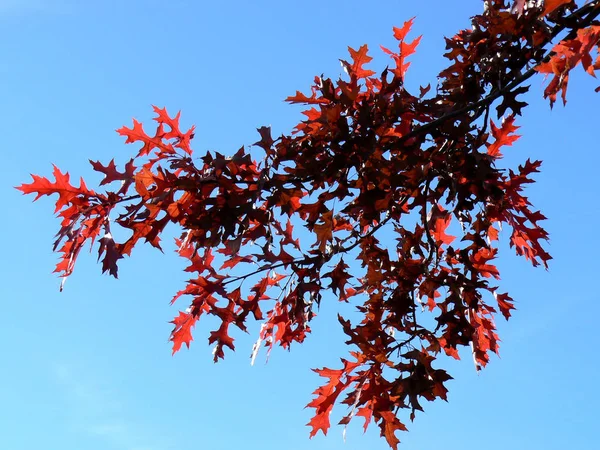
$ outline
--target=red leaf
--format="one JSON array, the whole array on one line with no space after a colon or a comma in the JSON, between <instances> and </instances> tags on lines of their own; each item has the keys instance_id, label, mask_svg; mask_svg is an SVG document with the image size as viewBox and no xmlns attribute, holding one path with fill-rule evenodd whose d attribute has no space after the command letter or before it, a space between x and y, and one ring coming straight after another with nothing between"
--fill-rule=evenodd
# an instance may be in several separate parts
<instances>
[{"instance_id":1,"label":"red leaf","mask_svg":"<svg viewBox=\"0 0 600 450\"><path fill-rule=\"evenodd\" d=\"M511 311L515 309L513 303L513 299L506 293L500 294L495 295L496 300L498 304L500 311L507 321L511 316Z\"/></svg>"},{"instance_id":2,"label":"red leaf","mask_svg":"<svg viewBox=\"0 0 600 450\"><path fill-rule=\"evenodd\" d=\"M182 344L185 344L189 348L190 344L193 339L191 332L191 330L195 325L196 321L198 320L197 316L190 314L191 313L180 312L178 316L172 321L171 321L175 326L171 334L170 339L173 343L172 355L173 354L180 350Z\"/></svg>"},{"instance_id":3,"label":"red leaf","mask_svg":"<svg viewBox=\"0 0 600 450\"><path fill-rule=\"evenodd\" d=\"M364 432L366 432L373 416L373 411L372 406L368 405L361 408L358 408L356 415L364 417L365 421L364 425L363 426Z\"/></svg>"},{"instance_id":4,"label":"red leaf","mask_svg":"<svg viewBox=\"0 0 600 450\"><path fill-rule=\"evenodd\" d=\"M293 240L293 227L289 218L286 223L286 227L284 230L278 222L274 224L278 232L283 236L282 245L286 245L289 244L294 245L297 249L301 249L300 244L298 239Z\"/></svg>"},{"instance_id":5,"label":"red leaf","mask_svg":"<svg viewBox=\"0 0 600 450\"><path fill-rule=\"evenodd\" d=\"M171 139L176 139L175 147L180 148L185 151L188 155L192 155L192 151L190 147L190 142L192 138L193 140L195 127L193 126L185 133L181 132L179 123L180 115L179 111L173 119L168 114L166 108L160 108L153 106L154 111L157 113L157 117L153 119L159 123L159 130L162 130L162 125L166 125L170 128L170 132L162 133L157 132L157 136L160 136L161 140L164 139L168 140Z\"/></svg>"},{"instance_id":6,"label":"red leaf","mask_svg":"<svg viewBox=\"0 0 600 450\"><path fill-rule=\"evenodd\" d=\"M215 343L216 343L213 359L215 363L219 359L223 359L224 357L223 346L226 346L232 350L235 350L234 340L228 333L228 328L233 319L233 309L235 306L235 302L230 302L230 308L217 308L213 307L213 309L223 320L218 330L214 331L211 331L208 340L209 345ZM222 316L219 312L220 310L229 312L226 317Z\"/></svg>"},{"instance_id":7,"label":"red leaf","mask_svg":"<svg viewBox=\"0 0 600 450\"><path fill-rule=\"evenodd\" d=\"M69 181L70 177L68 173L61 173L59 169L53 165L53 174L55 178L54 183L46 178L32 174L33 182L29 184L23 184L16 188L25 194L36 193L34 201L38 199L43 195L59 194L59 198L56 203L55 213L63 207L74 201L80 195L86 197L95 195L93 191L88 190L82 178L79 188L72 186Z\"/></svg>"},{"instance_id":8,"label":"red leaf","mask_svg":"<svg viewBox=\"0 0 600 450\"><path fill-rule=\"evenodd\" d=\"M312 417L307 425L308 426L312 427L309 436L311 438L315 436L319 432L317 431L322 431L325 436L330 426L330 422L329 418L332 406L328 409L319 413Z\"/></svg>"},{"instance_id":9,"label":"red leaf","mask_svg":"<svg viewBox=\"0 0 600 450\"><path fill-rule=\"evenodd\" d=\"M369 63L373 58L368 55L368 45L362 45L358 50L348 47L349 52L353 61L351 68L351 72L358 78L365 78L371 76L375 74L375 72L371 70L367 70L363 69L362 65Z\"/></svg>"},{"instance_id":10,"label":"red leaf","mask_svg":"<svg viewBox=\"0 0 600 450\"><path fill-rule=\"evenodd\" d=\"M500 128L496 127L493 121L490 121L492 135L495 139L494 143L487 146L487 154L496 158L501 158L500 148L503 146L510 146L521 136L513 134L519 127L514 125L515 118L512 115L503 120Z\"/></svg>"},{"instance_id":11,"label":"red leaf","mask_svg":"<svg viewBox=\"0 0 600 450\"><path fill-rule=\"evenodd\" d=\"M98 255L99 260L103 253L106 253L102 261L102 271L103 273L108 271L110 274L116 278L118 278L118 272L117 261L123 257L119 251L110 233L108 233L99 241L100 245Z\"/></svg>"},{"instance_id":12,"label":"red leaf","mask_svg":"<svg viewBox=\"0 0 600 450\"><path fill-rule=\"evenodd\" d=\"M252 144L259 146L268 152L271 150L271 146L273 145L274 141L271 136L271 127L266 127L264 126L257 129L261 137L261 140Z\"/></svg>"},{"instance_id":13,"label":"red leaf","mask_svg":"<svg viewBox=\"0 0 600 450\"><path fill-rule=\"evenodd\" d=\"M446 234L446 231L450 224L452 218L451 214L443 209L443 207L436 205L431 212L431 217L429 221L432 236L438 246L445 244L451 244L456 237Z\"/></svg>"},{"instance_id":14,"label":"red leaf","mask_svg":"<svg viewBox=\"0 0 600 450\"><path fill-rule=\"evenodd\" d=\"M180 137L179 125L180 113L179 111L173 119L168 114L166 108L159 108L153 105L153 109L157 116L154 120L160 124L164 124L170 127L170 131L164 134L161 138L167 139L171 139Z\"/></svg>"},{"instance_id":15,"label":"red leaf","mask_svg":"<svg viewBox=\"0 0 600 450\"><path fill-rule=\"evenodd\" d=\"M133 164L133 159L128 162L125 167L125 172L119 172L116 167L114 160L113 158L107 166L103 166L99 161L95 161L89 160L90 163L95 171L99 172L104 174L104 178L100 183L100 185L108 184L114 181L133 180L134 172L136 168Z\"/></svg>"},{"instance_id":16,"label":"red leaf","mask_svg":"<svg viewBox=\"0 0 600 450\"><path fill-rule=\"evenodd\" d=\"M282 192L278 203L281 207L283 213L288 214L290 217L294 212L300 208L301 204L301 197L296 196L292 196L286 193L287 192Z\"/></svg>"},{"instance_id":17,"label":"red leaf","mask_svg":"<svg viewBox=\"0 0 600 450\"><path fill-rule=\"evenodd\" d=\"M403 41L406 37L407 35L410 31L414 22L415 16L407 21L406 20L401 28L393 27L393 29L394 37L399 41Z\"/></svg>"},{"instance_id":18,"label":"red leaf","mask_svg":"<svg viewBox=\"0 0 600 450\"><path fill-rule=\"evenodd\" d=\"M285 101L292 103L315 104L326 104L330 102L322 97L317 97L315 92L313 92L312 96L308 97L301 92L297 90L295 96L290 96L285 99Z\"/></svg>"},{"instance_id":19,"label":"red leaf","mask_svg":"<svg viewBox=\"0 0 600 450\"><path fill-rule=\"evenodd\" d=\"M124 126L116 131L120 135L126 137L126 144L138 142L142 142L143 146L139 151L137 156L144 156L150 154L154 149L158 148L164 152L171 154L175 153L175 152L171 144L164 144L162 138L164 136L164 132L162 130L162 124L160 124L155 136L153 137L146 134L141 123L134 119L133 120L133 128L128 128Z\"/></svg>"},{"instance_id":20,"label":"red leaf","mask_svg":"<svg viewBox=\"0 0 600 450\"><path fill-rule=\"evenodd\" d=\"M480 248L471 258L473 267L476 270L481 273L481 275L487 278L491 276L497 279L499 278L499 272L495 265L488 264L489 261L495 258L497 250L495 249Z\"/></svg>"},{"instance_id":21,"label":"red leaf","mask_svg":"<svg viewBox=\"0 0 600 450\"><path fill-rule=\"evenodd\" d=\"M382 418L381 429L381 435L385 438L387 442L393 449L397 450L400 440L396 437L395 433L398 431L407 431L407 429L403 423L399 421L395 414L391 411L380 411L379 414Z\"/></svg>"},{"instance_id":22,"label":"red leaf","mask_svg":"<svg viewBox=\"0 0 600 450\"><path fill-rule=\"evenodd\" d=\"M346 270L350 267L344 263L343 258L341 258L334 270L323 275L323 277L330 277L332 281L329 287L332 289L334 294L339 294L340 300L347 300L345 285L351 277Z\"/></svg>"},{"instance_id":23,"label":"red leaf","mask_svg":"<svg viewBox=\"0 0 600 450\"><path fill-rule=\"evenodd\" d=\"M230 258L225 260L220 269L221 270L228 268L233 268L238 264L241 262L249 263L254 261L252 257L248 256L243 256L235 255Z\"/></svg>"}]
</instances>

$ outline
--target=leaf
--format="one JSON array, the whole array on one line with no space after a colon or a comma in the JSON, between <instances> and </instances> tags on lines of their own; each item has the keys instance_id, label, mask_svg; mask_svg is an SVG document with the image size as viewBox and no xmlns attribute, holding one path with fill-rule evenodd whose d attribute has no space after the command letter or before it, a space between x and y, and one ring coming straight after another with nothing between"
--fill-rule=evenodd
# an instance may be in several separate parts
<instances>
[{"instance_id":1,"label":"leaf","mask_svg":"<svg viewBox=\"0 0 600 450\"><path fill-rule=\"evenodd\" d=\"M495 297L501 312L507 321L511 316L511 311L515 309L513 303L513 299L506 293L500 294L495 295Z\"/></svg>"},{"instance_id":2,"label":"leaf","mask_svg":"<svg viewBox=\"0 0 600 450\"><path fill-rule=\"evenodd\" d=\"M180 116L180 112L177 113L175 117L171 118L168 114L166 108L159 108L153 105L153 109L157 116L154 120L159 123L159 130L162 130L162 126L166 125L170 128L170 132L162 133L161 131L157 131L157 137L159 137L163 140L176 139L174 146L180 148L190 156L194 153L190 147L190 143L194 136L195 127L193 126L184 133L181 132L179 122Z\"/></svg>"},{"instance_id":3,"label":"leaf","mask_svg":"<svg viewBox=\"0 0 600 450\"><path fill-rule=\"evenodd\" d=\"M454 241L455 237L447 234L446 231L450 224L452 218L451 214L443 209L440 205L436 205L431 212L431 217L429 221L432 236L438 246L445 244L448 245Z\"/></svg>"},{"instance_id":4,"label":"leaf","mask_svg":"<svg viewBox=\"0 0 600 450\"><path fill-rule=\"evenodd\" d=\"M89 161L95 171L99 172L104 174L104 178L100 183L100 185L105 185L110 183L114 181L119 181L132 180L133 178L136 167L133 164L133 158L128 162L125 167L125 172L119 172L116 167L114 160L113 158L107 166L103 166L99 161L95 161L89 160Z\"/></svg>"},{"instance_id":5,"label":"leaf","mask_svg":"<svg viewBox=\"0 0 600 450\"><path fill-rule=\"evenodd\" d=\"M487 154L495 158L501 158L502 156L500 149L503 146L511 146L521 135L512 134L520 127L514 126L514 116L510 116L503 120L500 128L496 127L493 121L490 121L490 124L492 135L495 139L494 143L487 145Z\"/></svg>"},{"instance_id":6,"label":"leaf","mask_svg":"<svg viewBox=\"0 0 600 450\"><path fill-rule=\"evenodd\" d=\"M329 103L329 101L321 97L317 97L315 92L313 92L312 96L308 97L299 91L296 91L296 94L293 96L289 96L284 100L291 103L315 104L320 104L320 105Z\"/></svg>"},{"instance_id":7,"label":"leaf","mask_svg":"<svg viewBox=\"0 0 600 450\"><path fill-rule=\"evenodd\" d=\"M94 191L89 191L82 178L78 189L69 183L70 177L68 173L61 173L60 169L53 165L53 174L56 181L52 182L46 178L31 174L33 182L29 184L23 184L16 188L25 194L36 193L35 201L44 195L48 196L54 194L58 194L59 198L56 203L55 213L75 200L79 196L89 197L95 195Z\"/></svg>"},{"instance_id":8,"label":"leaf","mask_svg":"<svg viewBox=\"0 0 600 450\"><path fill-rule=\"evenodd\" d=\"M373 407L371 406L364 406L366 407L358 408L356 415L364 417L365 421L363 428L364 432L366 432L371 421L373 414Z\"/></svg>"},{"instance_id":9,"label":"leaf","mask_svg":"<svg viewBox=\"0 0 600 450\"><path fill-rule=\"evenodd\" d=\"M560 6L572 3L572 0L544 0L544 8L542 13L541 16L544 16L550 14L560 7Z\"/></svg>"},{"instance_id":10,"label":"leaf","mask_svg":"<svg viewBox=\"0 0 600 450\"><path fill-rule=\"evenodd\" d=\"M398 431L407 431L407 429L397 418L393 412L389 411L381 411L379 414L381 417L382 422L381 427L381 434L386 440L389 446L394 449L397 450L400 440L396 437L395 433Z\"/></svg>"},{"instance_id":11,"label":"leaf","mask_svg":"<svg viewBox=\"0 0 600 450\"><path fill-rule=\"evenodd\" d=\"M564 106L566 104L566 95L569 79L570 71L580 63L581 63L587 73L595 77L595 70L600 69L596 64L592 65L592 58L590 54L591 50L598 45L600 38L600 25L594 25L578 30L575 38L562 41L554 47L549 60L543 62L534 69L541 73L554 75L544 90L544 98L549 98L551 108L556 100L556 96L560 91Z\"/></svg>"},{"instance_id":12,"label":"leaf","mask_svg":"<svg viewBox=\"0 0 600 450\"><path fill-rule=\"evenodd\" d=\"M180 112L177 113L175 117L171 118L168 114L166 108L159 108L153 105L153 109L157 116L154 120L160 124L164 124L170 127L170 131L162 136L163 139L169 139L178 138L180 133L179 126Z\"/></svg>"},{"instance_id":13,"label":"leaf","mask_svg":"<svg viewBox=\"0 0 600 450\"><path fill-rule=\"evenodd\" d=\"M498 116L499 117L503 116L509 107L512 111L512 115L522 115L522 108L528 106L528 103L517 100L517 96L525 93L529 91L530 86L522 86L504 94L502 101L496 108Z\"/></svg>"},{"instance_id":14,"label":"leaf","mask_svg":"<svg viewBox=\"0 0 600 450\"><path fill-rule=\"evenodd\" d=\"M488 262L495 258L497 250L493 249L480 248L472 257L472 264L473 268L479 272L486 278L493 277L499 279L499 272L495 265L488 264Z\"/></svg>"},{"instance_id":15,"label":"leaf","mask_svg":"<svg viewBox=\"0 0 600 450\"><path fill-rule=\"evenodd\" d=\"M212 307L212 313L216 315L222 319L222 323L218 329L214 331L211 331L208 340L209 345L215 343L216 343L213 355L213 361L216 362L224 357L223 347L226 346L233 351L235 350L234 339L229 334L228 329L234 318L234 310L237 303L230 301L227 308Z\"/></svg>"},{"instance_id":16,"label":"leaf","mask_svg":"<svg viewBox=\"0 0 600 450\"><path fill-rule=\"evenodd\" d=\"M235 255L237 256L233 256L225 261L220 268L220 270L226 269L229 268L233 268L239 264L240 262L249 263L254 261L252 257L248 256L239 256Z\"/></svg>"},{"instance_id":17,"label":"leaf","mask_svg":"<svg viewBox=\"0 0 600 450\"><path fill-rule=\"evenodd\" d=\"M155 184L156 182L155 174L149 169L145 165L134 175L135 187L138 194L145 200L150 198L149 188Z\"/></svg>"},{"instance_id":18,"label":"leaf","mask_svg":"<svg viewBox=\"0 0 600 450\"><path fill-rule=\"evenodd\" d=\"M330 407L329 410L324 411L312 417L307 425L312 428L309 435L310 438L314 437L319 431L323 431L322 432L325 436L330 426L330 422L329 417L332 407Z\"/></svg>"},{"instance_id":19,"label":"leaf","mask_svg":"<svg viewBox=\"0 0 600 450\"><path fill-rule=\"evenodd\" d=\"M407 57L415 53L416 49L420 42L421 36L415 38L412 42L408 43L406 41L406 36L410 31L414 21L414 17L405 22L402 28L393 27L394 36L399 42L399 49L398 53L395 53L383 46L379 47L395 61L396 66L393 70L396 77L403 80L410 65L411 64L405 61Z\"/></svg>"},{"instance_id":20,"label":"leaf","mask_svg":"<svg viewBox=\"0 0 600 450\"><path fill-rule=\"evenodd\" d=\"M348 46L348 50L351 56L353 63L351 66L351 73L355 75L358 78L365 78L371 76L375 74L375 72L371 70L367 70L363 68L363 65L369 63L373 58L368 55L368 45L362 45L357 51Z\"/></svg>"},{"instance_id":21,"label":"leaf","mask_svg":"<svg viewBox=\"0 0 600 450\"><path fill-rule=\"evenodd\" d=\"M280 195L279 201L277 204L281 206L282 213L288 214L290 216L301 207L301 197L297 196L290 195L284 191Z\"/></svg>"},{"instance_id":22,"label":"leaf","mask_svg":"<svg viewBox=\"0 0 600 450\"><path fill-rule=\"evenodd\" d=\"M172 355L181 349L182 344L184 344L189 348L190 344L193 339L191 331L197 321L197 317L189 313L179 312L179 314L172 322L175 326L171 334L170 339L173 343Z\"/></svg>"},{"instance_id":23,"label":"leaf","mask_svg":"<svg viewBox=\"0 0 600 450\"><path fill-rule=\"evenodd\" d=\"M326 251L327 244L333 239L333 211L328 211L321 216L322 224L318 224L314 226L314 230L317 236L317 242L319 250L323 253Z\"/></svg>"},{"instance_id":24,"label":"leaf","mask_svg":"<svg viewBox=\"0 0 600 450\"><path fill-rule=\"evenodd\" d=\"M152 137L146 134L141 123L134 119L133 120L133 128L123 127L115 131L120 135L126 137L126 144L138 142L142 142L143 146L139 151L137 156L145 156L151 153L155 149L157 148L166 153L171 154L175 153L175 152L171 144L167 144L163 143L162 138L165 134L162 130L162 124L158 127L156 134Z\"/></svg>"},{"instance_id":25,"label":"leaf","mask_svg":"<svg viewBox=\"0 0 600 450\"><path fill-rule=\"evenodd\" d=\"M265 150L266 152L270 152L272 146L274 142L271 136L271 127L266 127L264 126L257 129L262 139L253 144L259 146Z\"/></svg>"},{"instance_id":26,"label":"leaf","mask_svg":"<svg viewBox=\"0 0 600 450\"><path fill-rule=\"evenodd\" d=\"M275 223L274 225L278 232L283 237L282 244L283 245L291 244L296 248L300 250L301 248L300 243L298 239L293 240L293 226L290 220L288 218L285 229L278 223Z\"/></svg>"},{"instance_id":27,"label":"leaf","mask_svg":"<svg viewBox=\"0 0 600 450\"><path fill-rule=\"evenodd\" d=\"M314 391L316 398L311 401L306 407L316 408L315 415L307 425L312 427L310 434L311 438L316 435L318 431L322 431L325 436L330 426L329 415L337 398L346 385L341 379L344 373L344 369L333 370L326 368L321 369L312 369L322 377L328 378L328 382Z\"/></svg>"},{"instance_id":28,"label":"leaf","mask_svg":"<svg viewBox=\"0 0 600 450\"><path fill-rule=\"evenodd\" d=\"M403 41L413 26L415 17L413 17L407 21L406 20L401 28L393 27L393 31L395 39L399 41Z\"/></svg>"},{"instance_id":29,"label":"leaf","mask_svg":"<svg viewBox=\"0 0 600 450\"><path fill-rule=\"evenodd\" d=\"M102 271L103 273L108 271L110 275L115 276L113 277L118 278L118 272L117 261L123 257L119 251L110 233L107 233L104 237L100 239L100 245L98 255L99 260L104 252L104 257L102 261Z\"/></svg>"},{"instance_id":30,"label":"leaf","mask_svg":"<svg viewBox=\"0 0 600 450\"><path fill-rule=\"evenodd\" d=\"M347 282L351 277L346 270L350 267L344 263L343 258L341 258L334 270L323 275L323 277L330 277L332 281L329 287L332 289L334 294L339 295L340 300L347 300L347 294L346 296L345 286Z\"/></svg>"}]
</instances>

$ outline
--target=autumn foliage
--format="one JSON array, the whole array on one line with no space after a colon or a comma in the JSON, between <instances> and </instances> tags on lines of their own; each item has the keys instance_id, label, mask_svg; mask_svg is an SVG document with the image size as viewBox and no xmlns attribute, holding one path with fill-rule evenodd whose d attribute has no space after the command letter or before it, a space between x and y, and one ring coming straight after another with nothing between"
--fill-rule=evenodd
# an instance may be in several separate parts
<instances>
[{"instance_id":1,"label":"autumn foliage","mask_svg":"<svg viewBox=\"0 0 600 450\"><path fill-rule=\"evenodd\" d=\"M398 447L397 430L407 430L400 410L408 410L411 421L424 400L446 399L448 374L436 364L442 353L457 359L459 347L469 347L478 370L489 362L490 353L499 352L495 321L498 312L508 320L514 308L512 298L498 286L500 275L495 263L501 229L518 255L546 268L550 257L542 245L549 237L540 224L545 218L523 193L542 163L528 160L515 168L501 168L502 153L518 139L518 117L523 111L527 80L538 73L547 78L543 95L553 105L559 95L565 104L570 72L579 65L593 77L599 69L600 1L580 5L568 0L525 1L486 0L483 13L472 18L472 25L446 40L448 66L438 74L437 87L424 86L416 93L406 91L404 80L421 37L410 37L412 19L393 31L398 48L382 48L392 61L380 74L370 69L367 45L349 51L350 59L341 61L347 75L339 81L317 76L308 95L298 91L286 101L308 105L304 118L291 133L273 137L270 128L261 126L252 157L244 147L229 156L210 152L195 158L191 146L195 129L181 130L177 116L155 106L157 129L150 135L138 121L117 131L139 151L123 168L90 160L93 170L102 174L101 191L72 183L68 174L55 167L52 180L34 175L32 182L17 189L37 196L57 194L56 209L61 222L54 248L60 255L56 270L63 281L72 274L83 245L96 245L103 272L118 277L118 263L142 241L161 249L161 234L170 223L182 229L175 248L187 260L190 279L171 301L188 302L173 321L173 353L192 341L192 330L204 314L216 316L220 325L207 335L217 360L234 347L235 328L244 331L249 320L260 321L260 331L253 358L260 347L289 346L305 341L321 301L354 304L363 319L338 318L350 348L338 367L314 370L325 380L308 406L314 409L310 435L329 430L331 411L337 401L349 406L341 425L360 415L365 428L374 421L391 447ZM118 242L113 237L114 226L128 231L128 238Z\"/></svg>"}]
</instances>

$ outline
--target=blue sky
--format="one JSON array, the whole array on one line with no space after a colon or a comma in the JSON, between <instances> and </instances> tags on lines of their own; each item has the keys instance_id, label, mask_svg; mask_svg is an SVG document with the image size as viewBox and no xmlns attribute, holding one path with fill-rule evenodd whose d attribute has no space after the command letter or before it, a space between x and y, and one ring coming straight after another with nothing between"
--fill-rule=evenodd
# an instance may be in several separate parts
<instances>
[{"instance_id":1,"label":"blue sky","mask_svg":"<svg viewBox=\"0 0 600 450\"><path fill-rule=\"evenodd\" d=\"M314 1L194 2L190 0L155 1L0 0L0 28L3 146L3 160L0 169L3 204L0 228L3 243L0 264L0 347L3 369L0 374L0 448L8 450L97 450L285 449L298 450L387 448L374 426L363 436L361 420L350 425L344 444L341 427L333 427L327 435L308 439L310 411L303 409L321 380L309 368L335 365L346 352L335 316L338 304L324 301L308 342L289 353L275 350L266 366L261 358L251 367L248 360L255 335L236 335L237 352L215 366L205 340L209 327L199 324L191 350L171 356L168 337L177 308L168 306L170 298L184 283L183 263L166 247L165 255L144 247L120 265L120 281L101 275L93 254L81 256L75 273L59 295L51 244L59 223L52 217L53 203L46 199L33 204L12 187L29 180L29 173L50 174L52 162L75 176L87 176L92 184L88 159L125 161L134 150L113 131L134 118L148 122L152 104L182 111L183 125L196 124L195 152L214 149L230 153L257 140L256 127L271 124L276 134L288 131L300 119L299 110L281 101L288 95L308 87L315 74L339 77L347 45L393 45L391 27L417 15L413 35L424 35L408 76L411 86L426 85L443 66L443 37L469 25L469 16L481 10L481 1ZM532 158L544 159L543 171L527 194L549 219L551 270L534 269L504 246L500 260L503 287L516 299L518 310L509 324L500 319L501 355L477 375L467 353L461 362L446 361L452 376L448 403L431 403L401 437L403 449L532 449L596 448L599 363L596 341L600 308L595 257L600 250L597 228L600 212L596 196L599 160L597 141L599 95L592 92L598 83L579 69L571 80L567 109L558 104L552 112L541 98L542 78L534 78L525 117L516 119L523 137L504 153L507 166ZM376 49L380 66L387 63Z\"/></svg>"}]
</instances>

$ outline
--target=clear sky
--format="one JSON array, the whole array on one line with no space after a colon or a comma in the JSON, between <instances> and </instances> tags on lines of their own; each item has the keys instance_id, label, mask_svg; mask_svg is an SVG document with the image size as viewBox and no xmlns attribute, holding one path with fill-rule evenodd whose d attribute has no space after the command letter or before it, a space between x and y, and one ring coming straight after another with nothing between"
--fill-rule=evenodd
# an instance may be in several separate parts
<instances>
[{"instance_id":1,"label":"clear sky","mask_svg":"<svg viewBox=\"0 0 600 450\"><path fill-rule=\"evenodd\" d=\"M67 282L63 294L52 271L56 260L50 246L59 224L52 215L53 203L46 198L34 204L12 187L29 181L29 173L50 175L51 163L96 183L87 159L125 161L135 150L113 131L135 118L146 122L152 117L151 104L182 111L183 125L197 124L195 150L231 152L257 140L256 127L271 124L275 134L286 132L300 119L299 110L281 101L297 89L306 90L314 76L322 73L335 78L342 74L338 59L347 57L346 47L368 43L382 68L387 62L377 47L394 45L391 28L416 15L414 35L424 35L408 76L408 85L435 84L435 75L443 66L443 37L470 25L469 16L481 10L481 0L375 1L273 1L112 0L97 2L78 0L0 0L0 65L2 144L0 232L2 243L0 266L0 450L149 450L236 449L285 450L387 449L375 426L362 434L362 418L350 425L344 444L341 427L334 426L327 435L308 439L310 410L303 409L321 380L309 368L336 365L346 351L335 316L338 305L325 299L309 340L288 353L276 348L265 366L263 353L252 368L248 361L255 335L235 335L238 351L216 365L212 363L206 325L198 324L192 348L171 356L168 337L177 308L167 303L184 282L183 264L166 243L164 254L142 247L120 266L120 280L101 275L94 254L81 256L75 273ZM505 152L504 164L514 165L532 157L544 159L543 171L527 194L549 219L551 270L534 269L503 246L500 261L503 287L518 301L514 319L507 323L499 317L502 355L477 375L467 352L461 362L447 361L451 375L449 403L431 403L402 436L402 449L597 449L599 357L597 341L600 306L595 261L600 248L597 230L600 213L597 198L599 155L597 142L599 95L592 92L598 83L578 69L571 79L566 110L558 103L552 112L541 98L542 78L534 78L525 117L516 119L523 137ZM332 419L346 411L339 406Z\"/></svg>"}]
</instances>

